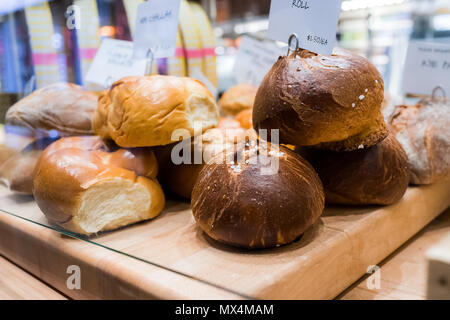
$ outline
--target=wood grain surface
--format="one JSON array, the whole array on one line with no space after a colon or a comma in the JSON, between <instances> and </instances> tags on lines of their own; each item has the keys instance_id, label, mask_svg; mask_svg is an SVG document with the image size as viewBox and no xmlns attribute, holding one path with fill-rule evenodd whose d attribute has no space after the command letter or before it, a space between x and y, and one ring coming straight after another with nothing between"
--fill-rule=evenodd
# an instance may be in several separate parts
<instances>
[{"instance_id":1,"label":"wood grain surface","mask_svg":"<svg viewBox=\"0 0 450 320\"><path fill-rule=\"evenodd\" d=\"M401 201L392 206L359 208L337 207L327 208L321 219L293 244L275 249L255 251L244 251L221 245L208 238L195 225L188 203L169 201L164 213L155 220L138 224L112 232L104 233L90 239L94 244L62 235L54 231L4 213L0 213L0 252L16 263L71 297L76 298L182 298L193 299L244 298L249 297L271 299L333 299L365 274L368 266L377 264L408 240L450 205L450 182L430 186L409 188ZM19 197L2 188L0 192L0 209L46 224L46 220L32 199ZM69 264L80 264L83 276L82 290L72 291L65 289L66 269ZM112 249L152 262L153 265L110 250Z\"/></svg>"},{"instance_id":2,"label":"wood grain surface","mask_svg":"<svg viewBox=\"0 0 450 320\"><path fill-rule=\"evenodd\" d=\"M28 273L0 256L0 300L65 300L68 299Z\"/></svg>"}]
</instances>

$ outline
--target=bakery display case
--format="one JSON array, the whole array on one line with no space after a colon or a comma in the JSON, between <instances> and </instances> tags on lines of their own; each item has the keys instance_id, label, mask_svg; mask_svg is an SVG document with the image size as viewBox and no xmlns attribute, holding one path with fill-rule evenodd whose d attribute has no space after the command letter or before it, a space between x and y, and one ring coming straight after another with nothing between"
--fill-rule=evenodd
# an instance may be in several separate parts
<instances>
[{"instance_id":1,"label":"bakery display case","mask_svg":"<svg viewBox=\"0 0 450 320\"><path fill-rule=\"evenodd\" d=\"M426 97L408 99L400 87L408 40L413 39L437 39L445 43L450 39L450 3L438 0L425 7L421 1L365 1L343 0L333 55L322 55L265 39L271 1L181 1L174 57L155 59L145 75L128 76L103 86L87 81L87 74L104 39L133 40L140 0L58 0L0 5L0 238L0 255L66 297L73 299L301 299L368 298L357 289L419 232L440 219L450 233L446 210L450 207L449 122L450 101L442 87ZM238 80L233 67L246 36L260 43L270 43L269 53L278 52L265 76L248 84ZM417 298L433 297L425 292L425 276ZM381 288L368 285L366 292L375 293Z\"/></svg>"}]
</instances>

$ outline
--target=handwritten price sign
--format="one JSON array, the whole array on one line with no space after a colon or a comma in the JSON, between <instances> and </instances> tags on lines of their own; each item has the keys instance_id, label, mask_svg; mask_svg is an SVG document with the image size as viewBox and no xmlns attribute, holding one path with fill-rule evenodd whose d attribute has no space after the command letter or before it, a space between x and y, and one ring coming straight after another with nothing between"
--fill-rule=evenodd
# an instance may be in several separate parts
<instances>
[{"instance_id":1,"label":"handwritten price sign","mask_svg":"<svg viewBox=\"0 0 450 320\"><path fill-rule=\"evenodd\" d=\"M137 59L146 59L150 49L154 59L159 58L170 57L174 55L176 47L176 38L177 34L180 0L152 0L139 4L138 9L136 27L133 37L134 46L133 57Z\"/></svg>"},{"instance_id":2,"label":"handwritten price sign","mask_svg":"<svg viewBox=\"0 0 450 320\"><path fill-rule=\"evenodd\" d=\"M108 86L113 82L122 78L122 77L136 75L145 75L146 60L132 60L133 46L133 42L106 38L103 39L100 47L92 63L91 64L85 79L88 82L104 86Z\"/></svg>"},{"instance_id":3,"label":"handwritten price sign","mask_svg":"<svg viewBox=\"0 0 450 320\"><path fill-rule=\"evenodd\" d=\"M268 37L272 39L284 42L288 41L290 35L293 33L297 34L299 41L299 47L321 54L327 55L331 54L336 41L336 32L338 19L342 0L272 0L270 9Z\"/></svg>"},{"instance_id":4,"label":"handwritten price sign","mask_svg":"<svg viewBox=\"0 0 450 320\"><path fill-rule=\"evenodd\" d=\"M444 89L447 94L450 94L450 44L443 44L431 42L410 42L408 49L407 56L404 68L403 83L403 89L404 93L424 94L430 95L435 87L440 86Z\"/></svg>"}]
</instances>

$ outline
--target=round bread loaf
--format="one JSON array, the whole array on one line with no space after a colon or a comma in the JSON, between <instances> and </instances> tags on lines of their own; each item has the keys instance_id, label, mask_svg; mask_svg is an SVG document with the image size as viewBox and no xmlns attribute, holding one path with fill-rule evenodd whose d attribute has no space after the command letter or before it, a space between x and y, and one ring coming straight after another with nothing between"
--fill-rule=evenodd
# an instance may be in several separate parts
<instances>
[{"instance_id":1,"label":"round bread loaf","mask_svg":"<svg viewBox=\"0 0 450 320\"><path fill-rule=\"evenodd\" d=\"M436 98L432 99L428 98L423 100L416 105L408 106L403 105L397 106L389 120L389 125L394 132L397 139L401 144L405 150L408 157L411 171L410 182L413 184L429 184L444 180L450 180L450 99L440 98Z\"/></svg>"},{"instance_id":2,"label":"round bread loaf","mask_svg":"<svg viewBox=\"0 0 450 320\"><path fill-rule=\"evenodd\" d=\"M158 147L154 149L160 169L159 178L164 188L181 197L190 199L193 188L199 173L205 164L215 156L225 150L231 150L235 144L245 141L245 130L239 126L239 122L232 119L225 118L221 118L217 128L209 129L201 135L166 146ZM190 152L185 158L184 151ZM182 158L183 163L176 159Z\"/></svg>"},{"instance_id":3,"label":"round bread loaf","mask_svg":"<svg viewBox=\"0 0 450 320\"><path fill-rule=\"evenodd\" d=\"M324 208L324 195L322 185L317 175L310 165L301 157L288 149L281 146L278 148L270 144L266 147L258 145L241 150L242 154L234 154L233 158L238 162L232 164L212 162L204 166L200 173L192 193L191 204L194 217L200 228L213 239L226 244L246 248L265 248L278 246L292 242L302 234L318 219Z\"/></svg>"},{"instance_id":4,"label":"round bread loaf","mask_svg":"<svg viewBox=\"0 0 450 320\"><path fill-rule=\"evenodd\" d=\"M301 148L299 153L309 161L319 175L324 187L327 204L364 205L390 205L400 200L408 187L409 177L408 161L405 152L393 135L389 135L386 139L371 147L348 152L337 152L322 150Z\"/></svg>"},{"instance_id":5,"label":"round bread loaf","mask_svg":"<svg viewBox=\"0 0 450 320\"><path fill-rule=\"evenodd\" d=\"M126 77L114 83L109 90L100 95L98 107L93 124L95 132L103 138L110 138L122 147L140 147L164 145L173 143L172 134L176 129L185 129L194 137L194 126L199 128L203 131L217 125L218 117L218 108L213 97L206 87L200 82L190 78L170 76L154 75L150 76L140 76Z\"/></svg>"},{"instance_id":6,"label":"round bread loaf","mask_svg":"<svg viewBox=\"0 0 450 320\"><path fill-rule=\"evenodd\" d=\"M63 138L50 145L42 154L35 169L33 194L38 205L49 221L73 232L87 235L103 231L111 230L140 221L156 217L164 207L164 194L156 178L158 169L156 158L151 150L142 148L130 149L120 149L106 144L98 137L79 137Z\"/></svg>"},{"instance_id":7,"label":"round bread loaf","mask_svg":"<svg viewBox=\"0 0 450 320\"><path fill-rule=\"evenodd\" d=\"M244 110L248 110L253 108L255 97L258 87L250 84L240 84L230 88L224 93L219 101L219 104L223 114L235 116L240 112Z\"/></svg>"},{"instance_id":8,"label":"round bread loaf","mask_svg":"<svg viewBox=\"0 0 450 320\"><path fill-rule=\"evenodd\" d=\"M5 122L8 125L25 127L33 131L40 130L58 130L63 135L88 135L93 134L92 125L92 121L97 105L98 96L91 92L84 90L79 86L71 83L57 83L37 90L32 93L11 106L6 115Z\"/></svg>"},{"instance_id":9,"label":"round bread loaf","mask_svg":"<svg viewBox=\"0 0 450 320\"><path fill-rule=\"evenodd\" d=\"M354 150L360 147L367 147L377 143L387 136L387 132L381 109L383 98L384 86L382 78L376 68L366 59L343 49L335 48L331 56L323 56L304 50L299 50L295 56L280 57L265 77L257 92L253 112L253 125L256 131L260 129L279 129L280 143L302 146L315 146L321 148L339 151L344 150Z\"/></svg>"}]
</instances>

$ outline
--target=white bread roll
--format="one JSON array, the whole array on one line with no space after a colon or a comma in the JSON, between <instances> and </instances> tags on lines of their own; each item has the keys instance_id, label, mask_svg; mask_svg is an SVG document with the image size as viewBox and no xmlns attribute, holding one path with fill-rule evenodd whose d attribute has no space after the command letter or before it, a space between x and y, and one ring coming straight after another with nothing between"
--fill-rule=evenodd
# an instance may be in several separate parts
<instances>
[{"instance_id":1,"label":"white bread roll","mask_svg":"<svg viewBox=\"0 0 450 320\"><path fill-rule=\"evenodd\" d=\"M93 134L92 127L92 121L97 105L98 96L91 92L84 90L79 86L71 83L56 83L35 91L26 97L20 100L9 109L6 115L5 124L10 125L24 127L33 132L37 130L58 130L61 134L66 136L81 135L88 135Z\"/></svg>"},{"instance_id":2,"label":"white bread roll","mask_svg":"<svg viewBox=\"0 0 450 320\"><path fill-rule=\"evenodd\" d=\"M170 76L153 75L151 76L138 76L126 77L114 83L110 89L101 95L97 111L93 123L94 131L103 138L110 138L122 147L144 147L165 145L175 142L171 140L174 129L187 129L193 137L194 133L194 123L200 124L203 131L217 125L219 115L217 106L213 97L206 87L200 82L191 78Z\"/></svg>"},{"instance_id":3,"label":"white bread roll","mask_svg":"<svg viewBox=\"0 0 450 320\"><path fill-rule=\"evenodd\" d=\"M158 169L156 159L151 149L118 149L107 145L98 137L71 137L60 139L45 149L37 164L35 169L33 194L39 207L50 221L70 231L88 235L103 231L116 229L134 223L156 217L163 210L165 201L163 192L156 178Z\"/></svg>"}]
</instances>

